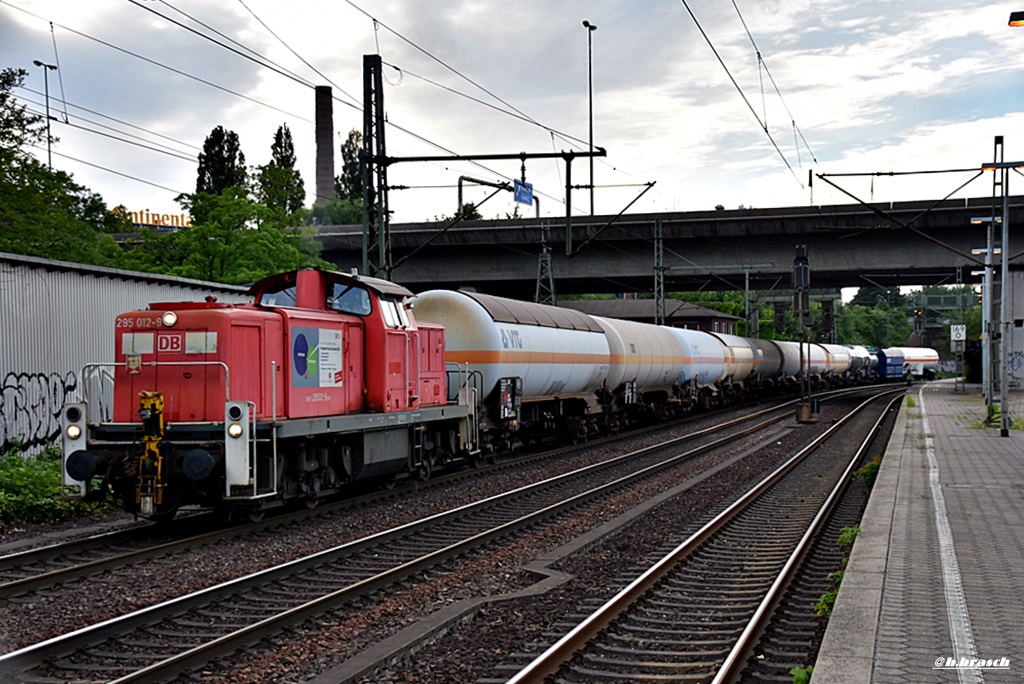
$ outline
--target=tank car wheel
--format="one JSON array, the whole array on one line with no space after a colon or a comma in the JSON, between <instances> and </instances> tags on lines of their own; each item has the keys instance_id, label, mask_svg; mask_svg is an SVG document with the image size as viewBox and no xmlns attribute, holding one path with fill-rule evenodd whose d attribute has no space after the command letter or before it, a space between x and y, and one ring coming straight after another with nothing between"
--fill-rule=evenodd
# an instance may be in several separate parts
<instances>
[{"instance_id":1,"label":"tank car wheel","mask_svg":"<svg viewBox=\"0 0 1024 684\"><path fill-rule=\"evenodd\" d=\"M317 508L320 503L320 499L316 497L307 497L304 501L305 506L308 510L312 510Z\"/></svg>"}]
</instances>

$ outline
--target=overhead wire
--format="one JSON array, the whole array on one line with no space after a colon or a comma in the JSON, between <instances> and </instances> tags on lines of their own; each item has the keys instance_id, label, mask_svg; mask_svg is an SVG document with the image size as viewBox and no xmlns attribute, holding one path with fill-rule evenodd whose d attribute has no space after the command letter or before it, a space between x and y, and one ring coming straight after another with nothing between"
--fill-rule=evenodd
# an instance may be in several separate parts
<instances>
[{"instance_id":1,"label":"overhead wire","mask_svg":"<svg viewBox=\"0 0 1024 684\"><path fill-rule=\"evenodd\" d=\"M125 173L118 171L56 151L52 151L53 155L61 157L119 176L148 185L180 195L188 193L172 188ZM45 152L46 148L29 142L29 146Z\"/></svg>"},{"instance_id":2,"label":"overhead wire","mask_svg":"<svg viewBox=\"0 0 1024 684\"><path fill-rule=\"evenodd\" d=\"M82 119L88 122L108 129L122 135L137 138L137 140L130 140L115 134L97 130L69 121L63 124L73 128L105 137L124 143L194 163L197 158L193 155L188 155L164 146L156 147L160 143L155 143L129 133L121 131L97 122L90 122L86 119ZM25 108L30 112L45 119L45 112L29 108ZM19 98L38 106L46 107L44 104L25 98Z\"/></svg>"},{"instance_id":3,"label":"overhead wire","mask_svg":"<svg viewBox=\"0 0 1024 684\"><path fill-rule=\"evenodd\" d=\"M764 122L763 122L729 68L686 0L679 0L689 14L695 25L716 58L725 71L727 76L760 126L775 150L802 189L806 187L782 151Z\"/></svg>"},{"instance_id":4,"label":"overhead wire","mask_svg":"<svg viewBox=\"0 0 1024 684\"><path fill-rule=\"evenodd\" d=\"M344 0L347 4L373 22L376 40L378 27L383 27L392 34L427 57L505 106L507 110L486 103L478 99L421 76L410 73L410 75L423 80L452 93L490 107L520 120L531 123L549 132L557 135L567 142L572 147L578 145L581 150L590 145L581 139L558 131L544 124L482 85L380 20L358 5L352 0ZM624 172L612 166L604 158L598 158L598 162L618 172ZM380 54L379 38L376 43L378 54ZM562 204L566 200L555 198ZM394 65L389 64L393 68L400 68Z\"/></svg>"},{"instance_id":5,"label":"overhead wire","mask_svg":"<svg viewBox=\"0 0 1024 684\"><path fill-rule=\"evenodd\" d=\"M312 120L297 114L292 113L233 90L224 87L217 84L139 54L59 23L52 22L57 26L73 34L92 41L195 81L235 96L269 108L304 122L312 124ZM453 151L389 120L388 124L398 130L420 141L446 153L456 155ZM35 13L12 4L6 0L0 0L0 4L13 8L42 21L50 21ZM156 14L180 25L181 24L157 12ZM474 164L492 173L496 173L479 164ZM223 46L237 54L238 50ZM353 104L340 100L344 104L355 107ZM191 29L190 32L203 35ZM134 4L135 0L128 0ZM313 85L307 83L309 88Z\"/></svg>"},{"instance_id":6,"label":"overhead wire","mask_svg":"<svg viewBox=\"0 0 1024 684\"><path fill-rule=\"evenodd\" d=\"M282 109L270 104L170 66L158 61L100 39L57 22L52 22L57 26L75 35L100 44L117 51L194 81L198 82L226 93L235 96L294 118L313 125L314 121L305 117ZM0 4L10 7L42 21L50 21L35 13L12 4L7 0L0 0Z\"/></svg>"},{"instance_id":7,"label":"overhead wire","mask_svg":"<svg viewBox=\"0 0 1024 684\"><path fill-rule=\"evenodd\" d=\"M239 2L262 27L288 50L294 56L310 69L333 87L341 92L356 103L360 103L360 100L343 89L303 57L296 51L264 22L243 0L238 0ZM169 4L164 0L160 0L164 4Z\"/></svg>"},{"instance_id":8,"label":"overhead wire","mask_svg":"<svg viewBox=\"0 0 1024 684\"><path fill-rule=\"evenodd\" d=\"M796 122L795 118L789 108L766 62L764 62L762 54L737 4L736 0L732 0L732 4L749 39L757 55L759 67L759 80L760 78L760 67L764 67L764 72L768 77L783 107L786 111L789 117L793 127L795 135L798 133L806 148L811 155L816 164L818 161L813 151ZM765 126L767 126L767 112L765 112ZM762 84L762 98L763 96L763 82ZM798 155L799 153L799 147L797 146Z\"/></svg>"},{"instance_id":9,"label":"overhead wire","mask_svg":"<svg viewBox=\"0 0 1024 684\"><path fill-rule=\"evenodd\" d=\"M227 50L243 58L273 71L278 74L307 87L314 87L313 83L288 70L278 66L270 60L246 46L244 51L221 42L206 34L173 18L159 12L155 9L144 4L138 0L127 0L128 2L169 22L197 36L214 43ZM176 9L169 5L167 6Z\"/></svg>"},{"instance_id":10,"label":"overhead wire","mask_svg":"<svg viewBox=\"0 0 1024 684\"><path fill-rule=\"evenodd\" d=\"M489 108L514 118L537 126L553 135L557 135L568 142L573 141L583 146L588 145L587 141L544 125L532 118L517 111L509 111L498 106L457 90L434 80L382 60L384 65L409 76L420 80L452 94Z\"/></svg>"},{"instance_id":11,"label":"overhead wire","mask_svg":"<svg viewBox=\"0 0 1024 684\"><path fill-rule=\"evenodd\" d=\"M63 83L63 73L60 67L60 61L53 23L50 21L50 29L52 41L55 60L55 64L58 68L57 69L58 80L61 94L61 101L63 105L63 111L64 123L68 123L68 117L66 99Z\"/></svg>"},{"instance_id":12,"label":"overhead wire","mask_svg":"<svg viewBox=\"0 0 1024 684\"><path fill-rule=\"evenodd\" d=\"M165 139L178 145L192 149L198 152L202 150L200 146L177 139L158 132L118 118L110 116L89 108L70 102L66 102L65 104L77 110L84 111L107 120L115 122L121 125L145 132L149 135ZM45 93L26 86L21 86L21 89L34 94L38 96L45 97ZM91 121L91 123L109 128L112 130L118 130L111 126L107 126L97 121ZM121 132L128 135L128 132Z\"/></svg>"},{"instance_id":13,"label":"overhead wire","mask_svg":"<svg viewBox=\"0 0 1024 684\"><path fill-rule=\"evenodd\" d=\"M164 0L160 0L162 4L237 46L232 47L165 14L143 5L137 0L127 0L132 4L172 23L189 32L302 85L313 87L310 82L192 16L175 7ZM276 111L304 122L313 123L310 119L259 100L127 49L59 23L50 21L51 30L56 26L81 37L202 84ZM356 9L373 20L375 27L382 26L435 61L500 102L507 108L506 113L539 126L569 142L573 140L582 145L581 139L554 130L540 123L478 83L441 60L370 15L353 3L349 2ZM454 151L389 120L390 126L432 147L454 155ZM322 77L327 78L293 50L242 2L243 7L250 11L254 18L298 58ZM0 0L0 3L43 21L49 21L35 13L12 4L6 0ZM506 179L512 177L494 171L474 161L475 166ZM565 199L538 192L542 196L546 196L563 204ZM478 99L470 97L481 104L502 110ZM352 108L360 105L338 100ZM356 99L339 88L348 98Z\"/></svg>"},{"instance_id":14,"label":"overhead wire","mask_svg":"<svg viewBox=\"0 0 1024 684\"><path fill-rule=\"evenodd\" d=\"M166 19L172 23L186 29L193 33L227 49L237 54L241 54L239 51L223 44L209 36L203 34L165 15L155 11L151 8L140 5L138 0L128 0L129 2L146 10L158 16ZM410 130L389 120L387 124L404 133L411 136L420 141L446 153L455 155L455 153L441 145L430 140L424 136L414 133ZM473 165L478 167L491 173L495 173L505 178L510 180L511 177L500 174L476 162L472 162ZM238 41L231 41L235 43L254 54L258 55L261 59L270 61L265 57L236 42ZM201 25L206 26L205 24L187 14L181 13L183 14ZM161 0L162 4L166 5L176 11L181 12L165 1L167 0ZM343 104L353 107L358 107L355 104L347 102L343 100L339 100ZM285 70L284 67L277 66L274 70L280 73ZM313 87L312 84L307 81L302 84L308 87ZM257 16L257 19L261 24L265 26L262 21ZM222 35L214 29L210 28L210 30ZM253 60L258 64L261 63L257 60ZM553 197L550 199L559 199ZM333 98L338 100L338 97ZM349 97L353 97L350 94ZM250 57L249 59L254 59ZM272 35L274 35L272 31Z\"/></svg>"},{"instance_id":15,"label":"overhead wire","mask_svg":"<svg viewBox=\"0 0 1024 684\"><path fill-rule=\"evenodd\" d=\"M344 0L347 4L365 16L373 21L375 27L382 26L398 38L438 64L469 83L528 120L540 126L543 126L534 119L502 98L434 55L397 31L381 21L359 6L352 0Z\"/></svg>"}]
</instances>

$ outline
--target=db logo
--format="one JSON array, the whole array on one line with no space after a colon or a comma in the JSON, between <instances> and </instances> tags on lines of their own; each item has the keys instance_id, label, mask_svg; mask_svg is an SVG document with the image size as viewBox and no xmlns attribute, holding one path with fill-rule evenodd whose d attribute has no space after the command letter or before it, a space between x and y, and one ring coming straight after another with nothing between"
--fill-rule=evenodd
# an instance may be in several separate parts
<instances>
[{"instance_id":1,"label":"db logo","mask_svg":"<svg viewBox=\"0 0 1024 684\"><path fill-rule=\"evenodd\" d=\"M158 333L157 338L157 353L181 353L184 349L184 335L181 333Z\"/></svg>"}]
</instances>

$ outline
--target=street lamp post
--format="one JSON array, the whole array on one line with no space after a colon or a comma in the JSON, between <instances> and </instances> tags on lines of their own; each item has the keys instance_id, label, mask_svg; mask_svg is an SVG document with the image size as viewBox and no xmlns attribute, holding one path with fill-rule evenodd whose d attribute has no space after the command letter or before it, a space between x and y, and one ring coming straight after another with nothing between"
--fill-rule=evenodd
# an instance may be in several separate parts
<instances>
[{"instance_id":1,"label":"street lamp post","mask_svg":"<svg viewBox=\"0 0 1024 684\"><path fill-rule=\"evenodd\" d=\"M592 75L593 71L592 66L592 34L598 27L587 20L583 20L582 25L587 29L588 43L588 81L589 125L589 138L588 143L590 152L593 153L593 84ZM590 180L589 184L590 196L590 214L594 216L594 158L590 155L589 162L589 168Z\"/></svg>"},{"instance_id":2,"label":"street lamp post","mask_svg":"<svg viewBox=\"0 0 1024 684\"><path fill-rule=\"evenodd\" d=\"M48 167L52 169L52 155L51 146L50 123L51 118L50 113L48 87L48 70L57 70L57 66L45 63L39 60L34 60L33 63L35 66L43 68L44 78L44 88L45 96L47 135Z\"/></svg>"}]
</instances>

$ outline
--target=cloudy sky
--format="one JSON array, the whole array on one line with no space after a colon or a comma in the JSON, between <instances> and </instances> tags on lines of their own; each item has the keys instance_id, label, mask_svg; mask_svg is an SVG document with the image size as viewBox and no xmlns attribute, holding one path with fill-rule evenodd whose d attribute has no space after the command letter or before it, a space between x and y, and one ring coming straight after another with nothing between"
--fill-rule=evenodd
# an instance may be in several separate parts
<instances>
[{"instance_id":1,"label":"cloudy sky","mask_svg":"<svg viewBox=\"0 0 1024 684\"><path fill-rule=\"evenodd\" d=\"M818 179L808 188L808 172L835 174L973 169L992 159L994 135L1006 136L1005 159L1024 159L1024 30L1007 27L1008 14L1024 5L974 0L520 0L502 3L491 0L87 0L0 0L0 66L27 69L26 88L15 93L33 110L44 111L44 78L34 59L61 67L48 78L55 144L53 163L105 198L107 204L174 214L176 194L195 188L196 157L208 133L219 124L238 133L248 165L265 164L276 128L286 122L295 138L299 166L312 202L315 158L313 85L333 85L335 142L338 147L351 129L361 127L362 55L379 52L385 64L388 153L393 156L585 150L588 136L587 20L599 27L593 34L594 143L609 153L595 162L596 214L617 214L653 182L657 184L628 210L642 212L825 204L852 201ZM391 193L396 222L413 221L454 213L459 175L497 182L520 176L520 163L516 162L399 164L391 168L389 181L411 189ZM973 174L961 171L945 174L833 178L835 182L863 200L939 199L953 192ZM563 216L565 167L559 161L528 161L526 179L534 184L544 215ZM515 208L509 193L502 193L480 207L484 217L503 216ZM991 180L983 176L953 196L991 195ZM590 212L589 195L582 190L571 197L575 214ZM572 166L573 183L587 183L588 163L578 159ZM491 190L477 186L466 191L466 200L480 202ZM237 54L262 55L286 76ZM197 35L213 36L237 53Z\"/></svg>"}]
</instances>

